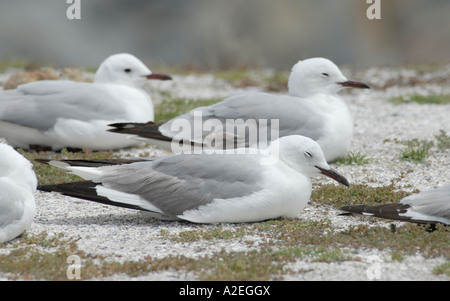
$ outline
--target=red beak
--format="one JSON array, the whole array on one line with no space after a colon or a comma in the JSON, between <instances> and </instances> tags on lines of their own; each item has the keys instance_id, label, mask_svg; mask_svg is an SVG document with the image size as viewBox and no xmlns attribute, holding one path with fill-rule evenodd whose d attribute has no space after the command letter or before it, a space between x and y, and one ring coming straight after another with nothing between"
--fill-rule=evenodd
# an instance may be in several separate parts
<instances>
[{"instance_id":1,"label":"red beak","mask_svg":"<svg viewBox=\"0 0 450 301\"><path fill-rule=\"evenodd\" d=\"M370 89L370 87L366 84L361 82L355 81L346 81L337 83L345 87L350 87L364 89Z\"/></svg>"},{"instance_id":2,"label":"red beak","mask_svg":"<svg viewBox=\"0 0 450 301\"><path fill-rule=\"evenodd\" d=\"M161 73L152 73L148 75L146 75L144 76L148 79L167 80L173 80L171 79L173 78L168 75Z\"/></svg>"},{"instance_id":3,"label":"red beak","mask_svg":"<svg viewBox=\"0 0 450 301\"><path fill-rule=\"evenodd\" d=\"M342 184L348 187L350 186L349 182L348 181L344 176L340 174L336 171L332 169L327 170L317 166L314 166L319 169L322 174L329 177Z\"/></svg>"}]
</instances>

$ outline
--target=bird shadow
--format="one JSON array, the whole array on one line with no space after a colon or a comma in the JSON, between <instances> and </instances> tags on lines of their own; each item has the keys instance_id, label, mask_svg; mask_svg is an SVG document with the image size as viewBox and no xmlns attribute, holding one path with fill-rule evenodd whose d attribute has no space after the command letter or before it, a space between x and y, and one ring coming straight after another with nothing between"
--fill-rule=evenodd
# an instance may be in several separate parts
<instances>
[{"instance_id":1,"label":"bird shadow","mask_svg":"<svg viewBox=\"0 0 450 301\"><path fill-rule=\"evenodd\" d=\"M154 217L144 212L132 212L128 213L116 214L107 213L72 217L63 217L39 220L39 224L54 225L72 225L76 226L87 225L99 225L103 226L107 225L122 226L147 227L164 226L178 226L182 224L187 224L188 222L180 220L162 220Z\"/></svg>"}]
</instances>

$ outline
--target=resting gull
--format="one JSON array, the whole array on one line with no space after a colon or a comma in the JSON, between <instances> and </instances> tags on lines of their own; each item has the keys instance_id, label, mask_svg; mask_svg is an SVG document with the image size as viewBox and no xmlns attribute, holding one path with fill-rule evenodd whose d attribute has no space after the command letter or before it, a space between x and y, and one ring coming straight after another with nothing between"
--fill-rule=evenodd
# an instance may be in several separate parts
<instances>
[{"instance_id":1,"label":"resting gull","mask_svg":"<svg viewBox=\"0 0 450 301\"><path fill-rule=\"evenodd\" d=\"M38 189L49 192L53 191L66 195L112 205L147 211L157 218L175 220L185 220L196 223L252 222L281 217L296 217L306 205L310 198L312 189L311 177L320 174L326 175L343 184L349 186L348 181L341 175L330 168L319 145L309 138L296 135L282 137L272 143L268 148L261 150L244 149L245 153L235 150L209 154L176 154L125 164L101 166L102 162L90 164L86 161L81 162L73 161L73 165L68 161L50 161L49 164L64 169L80 176L86 180L72 183L39 186Z\"/></svg>"},{"instance_id":2,"label":"resting gull","mask_svg":"<svg viewBox=\"0 0 450 301\"><path fill-rule=\"evenodd\" d=\"M353 120L346 102L337 93L345 87L361 88L365 89L370 88L365 84L360 82L348 80L334 63L324 58L310 58L299 62L293 66L289 79L288 86L289 90L288 94L273 94L260 92L240 93L232 96L219 103L210 106L197 108L162 124L153 122L141 123L122 123L112 124L111 132L123 133L175 153L191 151L195 148L208 148L223 149L247 147L264 147L277 138L290 135L299 135L306 136L318 142L322 149L328 162L333 161L340 157L345 156L351 145L353 133ZM181 140L185 147L180 149L178 145Z\"/></svg>"},{"instance_id":3,"label":"resting gull","mask_svg":"<svg viewBox=\"0 0 450 301\"><path fill-rule=\"evenodd\" d=\"M121 53L109 57L99 66L93 83L77 82L66 80L50 80L38 81L20 85L17 89L0 91L0 136L6 139L11 146L23 148L48 149L58 150L62 148L87 148L95 150L109 150L138 145L138 141L127 139L122 135L107 132L107 125L113 122L145 122L154 119L153 104L151 98L141 87L149 79L157 79L162 80L171 79L167 75L151 72L141 61L131 54Z\"/></svg>"},{"instance_id":4,"label":"resting gull","mask_svg":"<svg viewBox=\"0 0 450 301\"><path fill-rule=\"evenodd\" d=\"M36 211L34 193L36 190L37 180L31 163L9 145L0 139L0 243L11 240L23 233L32 224Z\"/></svg>"}]
</instances>

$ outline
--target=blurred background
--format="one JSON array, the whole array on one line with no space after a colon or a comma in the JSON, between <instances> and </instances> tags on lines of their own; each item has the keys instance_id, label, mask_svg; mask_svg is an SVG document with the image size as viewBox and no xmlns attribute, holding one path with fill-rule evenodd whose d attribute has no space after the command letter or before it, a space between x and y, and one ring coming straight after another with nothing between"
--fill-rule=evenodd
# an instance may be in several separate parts
<instances>
[{"instance_id":1,"label":"blurred background","mask_svg":"<svg viewBox=\"0 0 450 301\"><path fill-rule=\"evenodd\" d=\"M257 67L279 69L288 69L300 59L316 56L327 57L337 63L360 67L398 65L407 63L448 62L450 58L450 0L381 0L381 20L369 20L365 14L370 5L364 0L149 0L80 0L81 7L80 20L68 20L66 12L70 5L64 0L0 0L0 60L21 60L45 62L57 67L83 66L96 68L101 61L109 55L120 52L129 52L140 58L150 66L176 66L182 68L214 68L227 69L239 67Z\"/></svg>"}]
</instances>

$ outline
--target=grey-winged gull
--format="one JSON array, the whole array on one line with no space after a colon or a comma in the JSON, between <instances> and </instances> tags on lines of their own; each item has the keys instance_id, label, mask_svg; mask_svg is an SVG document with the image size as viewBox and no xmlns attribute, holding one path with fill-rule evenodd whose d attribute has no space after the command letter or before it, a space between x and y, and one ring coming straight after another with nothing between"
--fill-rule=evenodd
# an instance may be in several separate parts
<instances>
[{"instance_id":1,"label":"grey-winged gull","mask_svg":"<svg viewBox=\"0 0 450 301\"><path fill-rule=\"evenodd\" d=\"M32 168L32 164L9 145L0 140L0 243L11 240L23 233L32 224L36 211L34 192L36 191L37 181L35 174Z\"/></svg>"},{"instance_id":2,"label":"grey-winged gull","mask_svg":"<svg viewBox=\"0 0 450 301\"><path fill-rule=\"evenodd\" d=\"M138 145L138 141L131 141L120 135L107 132L107 124L113 122L148 121L154 118L153 104L149 95L141 88L147 79L156 79L163 80L170 79L168 75L152 72L137 58L131 54L121 53L109 57L100 64L93 83L68 81L69 80L50 80L38 81L21 85L15 90L0 91L0 137L4 137L12 146L27 149L34 145L44 146L56 150L66 147L77 148L87 148L97 150L106 150Z\"/></svg>"},{"instance_id":3,"label":"grey-winged gull","mask_svg":"<svg viewBox=\"0 0 450 301\"><path fill-rule=\"evenodd\" d=\"M350 148L353 134L353 120L347 104L337 93L344 87L369 88L366 84L360 82L348 80L334 63L324 58L312 58L300 61L293 66L289 79L288 85L289 91L287 95L256 92L242 93L231 96L223 101L213 105L194 109L163 124L150 122L146 123L124 123L112 124L111 132L123 133L135 138L141 139L170 151L177 152L172 146L179 146L170 142L189 142L187 150L192 146L197 147L223 149L245 147L261 147L261 142L268 144L271 140L288 135L301 135L309 137L318 142L322 149L328 162L344 156ZM226 123L232 120L242 120L251 132L259 131L253 141L250 134L244 132L238 133ZM261 141L260 137L267 137L266 141ZM272 135L272 130L276 132L276 136Z\"/></svg>"},{"instance_id":4,"label":"grey-winged gull","mask_svg":"<svg viewBox=\"0 0 450 301\"><path fill-rule=\"evenodd\" d=\"M83 162L81 167L72 166L66 162L50 161L49 164L65 169L82 177L88 181L38 186L40 190L57 192L70 196L123 207L147 211L157 218L187 220L195 223L252 222L281 217L296 217L306 205L310 198L312 187L310 177L319 174L323 174L347 186L348 182L343 176L330 168L319 145L309 138L296 135L283 137L275 141L267 148L256 153L240 154L238 150L209 154L175 154L156 158L148 161L98 167L90 167Z\"/></svg>"},{"instance_id":5,"label":"grey-winged gull","mask_svg":"<svg viewBox=\"0 0 450 301\"><path fill-rule=\"evenodd\" d=\"M425 191L420 193L411 195L404 198L397 203L386 204L374 206L357 205L353 206L346 206L339 208L342 210L351 213L361 214L365 216L371 216L395 220L418 223L430 224L437 223L441 223L446 225L450 225L450 184L439 188Z\"/></svg>"}]
</instances>

